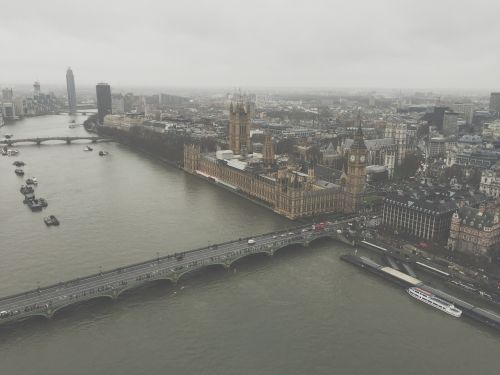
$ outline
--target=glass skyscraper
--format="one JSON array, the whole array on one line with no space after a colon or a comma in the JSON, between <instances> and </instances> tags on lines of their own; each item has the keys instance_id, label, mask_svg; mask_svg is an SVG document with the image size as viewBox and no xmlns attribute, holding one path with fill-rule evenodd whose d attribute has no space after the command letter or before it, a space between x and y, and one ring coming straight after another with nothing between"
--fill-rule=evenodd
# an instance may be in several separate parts
<instances>
[{"instance_id":1,"label":"glass skyscraper","mask_svg":"<svg viewBox=\"0 0 500 375\"><path fill-rule=\"evenodd\" d=\"M112 113L112 105L111 92L110 85L106 83L98 83L96 86L97 105L99 121L102 122L105 116Z\"/></svg>"},{"instance_id":2,"label":"glass skyscraper","mask_svg":"<svg viewBox=\"0 0 500 375\"><path fill-rule=\"evenodd\" d=\"M73 73L71 69L72 68L68 68L66 74L67 89L68 97L68 103L69 113L71 114L75 114L77 110L76 93L74 77Z\"/></svg>"}]
</instances>

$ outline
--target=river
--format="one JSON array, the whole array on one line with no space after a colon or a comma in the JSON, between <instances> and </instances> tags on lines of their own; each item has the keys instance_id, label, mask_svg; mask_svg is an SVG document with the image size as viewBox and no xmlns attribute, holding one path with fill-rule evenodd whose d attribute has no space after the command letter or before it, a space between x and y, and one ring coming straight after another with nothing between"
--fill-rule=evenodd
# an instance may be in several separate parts
<instances>
[{"instance_id":1,"label":"river","mask_svg":"<svg viewBox=\"0 0 500 375\"><path fill-rule=\"evenodd\" d=\"M75 375L98 374L288 374L498 374L500 363L499 334L486 327L463 319L455 319L408 298L404 291L341 261L339 255L352 249L336 242L322 242L307 248L285 248L273 257L259 256L239 262L229 271L206 271L186 278L176 286L163 282L125 293L117 301L97 300L74 306L60 312L51 320L35 319L0 327L0 375L71 374ZM95 144L93 152L83 152L84 144L59 144L15 146L21 151L19 157L0 157L0 295L5 295L139 261L166 254L287 227L294 224L261 207L119 144L113 143ZM18 137L87 135L83 127L70 130L68 115L29 118L3 127L0 133L11 133ZM22 180L14 174L13 160L25 160L25 178L36 176L40 182L36 194L48 200L50 206L41 213L32 213L23 203L19 190ZM60 227L46 227L41 218L55 214L61 222ZM107 157L98 157L98 150L110 151ZM75 117L80 124L85 117Z\"/></svg>"}]
</instances>

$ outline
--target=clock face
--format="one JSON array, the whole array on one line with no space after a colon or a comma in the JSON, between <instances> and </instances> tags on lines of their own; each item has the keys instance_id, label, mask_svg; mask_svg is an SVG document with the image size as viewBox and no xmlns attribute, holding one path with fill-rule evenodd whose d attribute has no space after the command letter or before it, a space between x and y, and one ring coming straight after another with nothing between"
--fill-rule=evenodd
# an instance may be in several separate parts
<instances>
[{"instance_id":1,"label":"clock face","mask_svg":"<svg viewBox=\"0 0 500 375\"><path fill-rule=\"evenodd\" d=\"M351 155L350 157L350 161L353 162L355 161L355 155Z\"/></svg>"},{"instance_id":2,"label":"clock face","mask_svg":"<svg viewBox=\"0 0 500 375\"><path fill-rule=\"evenodd\" d=\"M365 162L365 156L361 156L360 159L361 162Z\"/></svg>"}]
</instances>

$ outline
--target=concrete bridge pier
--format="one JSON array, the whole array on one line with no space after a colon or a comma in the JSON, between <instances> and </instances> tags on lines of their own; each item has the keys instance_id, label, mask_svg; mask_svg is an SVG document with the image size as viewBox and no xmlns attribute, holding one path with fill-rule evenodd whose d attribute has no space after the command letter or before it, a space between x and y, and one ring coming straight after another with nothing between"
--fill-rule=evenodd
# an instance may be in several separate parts
<instances>
[{"instance_id":1,"label":"concrete bridge pier","mask_svg":"<svg viewBox=\"0 0 500 375\"><path fill-rule=\"evenodd\" d=\"M176 285L177 284L179 279L181 275L180 275L176 273L176 274L171 275L170 279L172 283L172 284Z\"/></svg>"},{"instance_id":2,"label":"concrete bridge pier","mask_svg":"<svg viewBox=\"0 0 500 375\"><path fill-rule=\"evenodd\" d=\"M72 141L68 138L66 138L65 142L66 140L66 144L70 144L71 142Z\"/></svg>"},{"instance_id":3,"label":"concrete bridge pier","mask_svg":"<svg viewBox=\"0 0 500 375\"><path fill-rule=\"evenodd\" d=\"M39 147L41 145L41 141L38 137L36 140L36 143Z\"/></svg>"},{"instance_id":4,"label":"concrete bridge pier","mask_svg":"<svg viewBox=\"0 0 500 375\"><path fill-rule=\"evenodd\" d=\"M259 250L245 255L234 260L245 258L246 256L258 254L264 254L271 257L275 255L274 254L278 249L279 248L270 247L268 248L262 248Z\"/></svg>"}]
</instances>

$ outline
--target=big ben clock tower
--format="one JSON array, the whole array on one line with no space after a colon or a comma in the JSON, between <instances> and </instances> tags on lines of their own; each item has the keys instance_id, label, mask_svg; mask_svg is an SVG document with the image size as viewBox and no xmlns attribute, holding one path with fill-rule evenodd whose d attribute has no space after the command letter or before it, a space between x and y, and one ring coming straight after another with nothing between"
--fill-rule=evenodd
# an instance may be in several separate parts
<instances>
[{"instance_id":1,"label":"big ben clock tower","mask_svg":"<svg viewBox=\"0 0 500 375\"><path fill-rule=\"evenodd\" d=\"M364 140L361 123L354 136L354 141L348 153L347 176L344 194L344 213L356 213L361 205L365 188L367 156L367 149Z\"/></svg>"}]
</instances>

